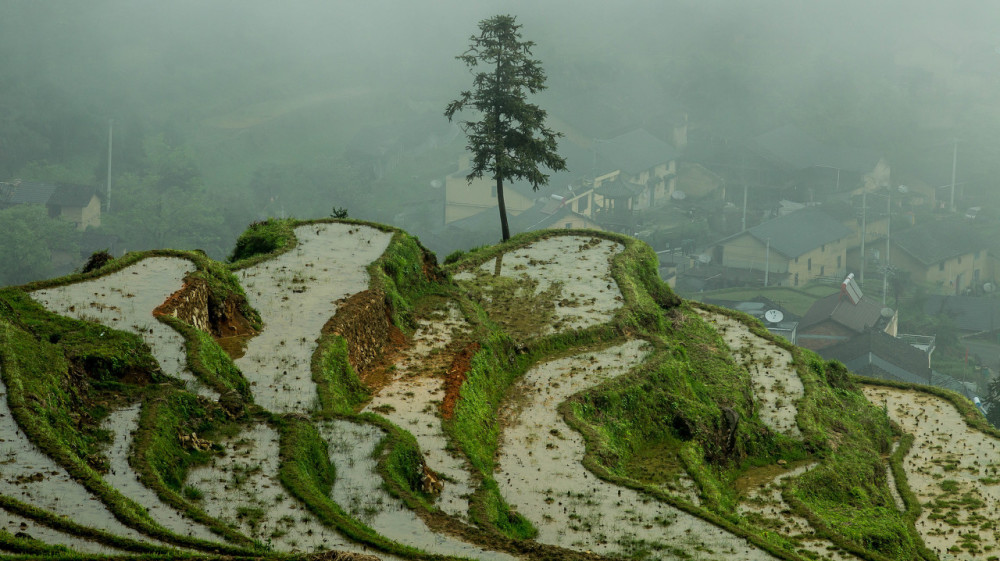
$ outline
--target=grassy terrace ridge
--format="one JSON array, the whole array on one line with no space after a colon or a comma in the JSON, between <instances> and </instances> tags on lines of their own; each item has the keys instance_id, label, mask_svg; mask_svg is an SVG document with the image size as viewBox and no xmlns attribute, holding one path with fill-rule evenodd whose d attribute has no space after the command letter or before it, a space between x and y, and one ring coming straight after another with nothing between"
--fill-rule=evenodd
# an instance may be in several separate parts
<instances>
[{"instance_id":1,"label":"grassy terrace ridge","mask_svg":"<svg viewBox=\"0 0 1000 561\"><path fill-rule=\"evenodd\" d=\"M656 417L674 419L660 428L662 442L683 442L674 452L699 489L703 505L697 507L676 496L667 502L741 535L771 553L787 559L805 559L795 543L764 529L754 528L734 513L735 497L729 484L740 472L755 466L810 456L821 461L818 467L801 479L794 495L802 513L825 527L827 520L838 523L845 504L851 509L864 508L870 518L863 527L836 541L843 549L871 551L871 559L912 557L919 549L919 540L906 520L887 505L892 503L885 481L844 478L841 474L879 463L879 454L887 451L892 434L888 420L853 387L843 366L825 362L776 338L746 316L716 309L719 314L736 315L756 334L794 353L796 369L806 388L797 420L804 437L800 443L771 434L749 415L753 404L743 405L736 459L719 450L718 431L722 424L718 399L730 406L746 401L750 385L745 381L740 395L724 397L736 372L724 375L725 363L714 364L695 377L676 367L673 398L661 404L626 399L651 396L647 375L625 376L580 395L574 405L561 408L566 420L588 437L587 467L603 478L647 491L661 500L670 496L647 485L641 485L621 469L622 459L659 437L647 432L658 425ZM642 337L658 344L662 351L647 361L647 369L663 368L666 362L686 364L688 369L706 365L707 356L687 356L688 352L704 348L725 349L723 341L684 342L678 325L703 323L698 317L677 318L684 308L655 275L655 267L643 266L637 244L627 238L584 232L564 232L569 235L595 236L622 242L626 248L613 260L612 273L627 303L604 328L559 334L527 342L524 349L515 349L499 327L493 326L473 362L449 431L484 478L472 509L476 521L510 537L527 537L532 530L523 521L509 515L491 480L497 439L496 412L510 385L533 363L579 345L611 340L624 334ZM535 233L514 238L505 244L449 256L449 271L456 272L479 266L505 252L527 245L553 233ZM601 404L603 419L587 415L587 400ZM855 486L861 485L863 498L850 503ZM646 428L634 435L622 426ZM690 396L683 406L678 403L686 391ZM858 412L840 419L845 409ZM853 548L854 541L864 542L865 547ZM831 445L831 438L838 440L836 452Z\"/></svg>"},{"instance_id":2,"label":"grassy terrace ridge","mask_svg":"<svg viewBox=\"0 0 1000 561\"><path fill-rule=\"evenodd\" d=\"M554 235L582 236L609 240L623 244L624 248L612 258L612 274L627 304L616 312L611 322L585 329L554 334L526 342L524 349L519 349L501 327L493 323L481 307L467 299L461 299L461 308L469 320L482 326L485 334L480 341L480 349L473 358L452 420L445 424L445 430L458 444L483 481L474 496L471 508L472 519L481 526L513 539L531 538L538 532L524 516L513 513L500 494L493 476L494 464L500 428L497 413L510 387L534 363L562 352L620 338L626 334L638 332L646 325L658 322L657 308L674 306L680 302L656 275L655 256L649 247L628 236L585 230L559 230L520 234L501 244L449 256L448 271L454 273L478 267L491 259Z\"/></svg>"},{"instance_id":3,"label":"grassy terrace ridge","mask_svg":"<svg viewBox=\"0 0 1000 561\"><path fill-rule=\"evenodd\" d=\"M213 442L237 434L250 423L267 422L280 435L278 478L284 488L327 526L376 550L410 559L455 559L392 541L351 515L329 495L337 474L316 424L333 418L372 425L386 433L373 454L386 489L437 531L486 548L537 559L615 558L538 543L533 522L510 507L493 477L503 425L499 415L524 373L545 362L640 338L652 348L644 362L627 373L580 392L557 406L562 419L585 438L585 468L605 482L629 488L714 524L778 558L793 561L813 559L801 536L786 535L740 514L736 479L780 462L812 461L811 468L782 484L784 505L836 547L868 561L937 559L915 532L921 505L907 483L902 463L914 440L893 427L885 411L866 400L858 384L876 384L928 392L952 402L972 428L1000 438L970 402L947 390L853 377L840 363L828 362L767 332L761 323L737 312L681 300L658 278L656 255L646 244L620 234L582 230L541 231L518 235L505 243L450 255L443 270L415 237L395 228L363 221L272 219L251 225L239 239L228 264L214 262L199 252L164 250L128 254L94 271L0 290L0 367L13 417L33 442L98 497L122 523L160 540L202 552L170 551L76 524L54 514L0 495L0 507L67 533L150 558L303 558L271 551L201 509L196 492L185 485L188 471L222 451L183 448L176 435L195 433ZM443 513L420 487L425 463L417 438L376 413L358 413L372 395L351 363L352 337L334 333L319 334L310 365L319 408L310 415L269 413L254 404L250 385L212 336L174 317L159 317L184 338L188 367L201 382L224 396L218 403L195 395L161 373L140 336L50 313L30 298L29 291L75 283L116 272L151 256L176 257L196 264L190 276L208 283L210 307L237 306L253 328L262 328L260 316L249 307L235 272L271 260L297 246L296 227L337 222L373 228L392 234L387 249L367 267L370 282L364 296L403 334L413 333L423 298L443 298L454 302L472 327L469 343L477 344L451 417L442 421L443 434L471 465L474 488L466 523ZM610 272L623 301L601 324L540 335L541 330L512 332L454 274L479 268L490 260L553 236L577 236L622 244L610 259ZM755 407L750 371L754 358L741 357L698 311L735 317L752 334L790 353L805 394L795 402L801 438L779 434L765 425ZM229 542L214 543L172 533L155 522L142 508L102 480L103 448L110 440L99 424L113 408L143 402L129 462L142 482L165 502ZM94 558L0 531L0 550L59 559ZM649 471L690 479L697 499L650 479ZM885 473L888 464L906 509L896 509ZM651 553L639 544L628 555ZM517 290L517 280L497 287Z\"/></svg>"}]
</instances>

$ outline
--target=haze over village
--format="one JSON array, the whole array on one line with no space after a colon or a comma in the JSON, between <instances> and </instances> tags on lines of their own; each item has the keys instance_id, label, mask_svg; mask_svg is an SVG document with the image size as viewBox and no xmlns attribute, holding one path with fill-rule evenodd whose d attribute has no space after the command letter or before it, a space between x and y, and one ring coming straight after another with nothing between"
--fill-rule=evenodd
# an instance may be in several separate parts
<instances>
[{"instance_id":1,"label":"haze over village","mask_svg":"<svg viewBox=\"0 0 1000 561\"><path fill-rule=\"evenodd\" d=\"M0 551L11 552L156 553L163 544L220 555L336 550L398 558L684 558L689 552L752 559L994 559L1000 545L995 444L1000 416L1000 12L987 2L839 1L402 1L276 3L262 0L30 2L0 3L0 233L0 322L68 361L66 376L90 376L80 436L29 428L31 398L11 389L7 433L29 452L0 452ZM501 191L514 244L502 246L497 183L489 173L477 178L465 120L445 112L474 82L465 55L482 22L499 14L513 15L547 79L533 96L566 164L542 181L506 180ZM204 440L184 421L170 433L191 456L177 469L155 462L131 479L135 450L165 450L124 436L180 413L154 409L190 399L221 419ZM52 317L115 327L149 346L130 359L155 365L95 377L72 329ZM291 448L306 434L319 440L330 476L308 492L288 469ZM105 504L92 528L62 527L58 488L93 495ZM864 474L842 486L865 495L858 503L808 487L850 464ZM653 429L625 413L654 405L620 401L644 392L670 406ZM502 371L506 385L459 393L478 368ZM35 347L0 337L0 374L19 377L14 350ZM878 522L854 535L838 505L849 504ZM655 377L674 361L685 368L702 360L694 382ZM48 438L67 439L79 466L58 459ZM115 499L119 490L144 506L138 522ZM470 426L488 427L491 441L462 440ZM950 496L979 501L959 516ZM407 461L393 456L396 445L417 447ZM462 399L490 410L467 414Z\"/></svg>"}]
</instances>

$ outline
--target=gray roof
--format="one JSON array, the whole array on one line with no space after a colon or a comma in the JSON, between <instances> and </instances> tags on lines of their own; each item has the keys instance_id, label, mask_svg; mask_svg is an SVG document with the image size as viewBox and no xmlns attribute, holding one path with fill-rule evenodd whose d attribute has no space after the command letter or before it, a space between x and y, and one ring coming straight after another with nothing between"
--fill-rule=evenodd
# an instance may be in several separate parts
<instances>
[{"instance_id":1,"label":"gray roof","mask_svg":"<svg viewBox=\"0 0 1000 561\"><path fill-rule=\"evenodd\" d=\"M668 163L677 158L677 151L668 144L658 139L643 129L636 129L608 140L597 140L595 146L598 167L609 171L620 169L630 174L636 174L662 164Z\"/></svg>"},{"instance_id":2,"label":"gray roof","mask_svg":"<svg viewBox=\"0 0 1000 561\"><path fill-rule=\"evenodd\" d=\"M873 170L881 158L877 153L857 148L824 144L806 133L794 125L787 125L763 134L751 140L751 146L763 157L779 165L796 170L801 170L812 167L830 167L842 170L863 173Z\"/></svg>"},{"instance_id":3,"label":"gray roof","mask_svg":"<svg viewBox=\"0 0 1000 561\"><path fill-rule=\"evenodd\" d=\"M63 207L84 207L88 205L95 194L95 188L91 186L61 183L52 183L32 181L14 181L7 183L0 183L0 204L7 206L26 204L53 205Z\"/></svg>"},{"instance_id":4,"label":"gray roof","mask_svg":"<svg viewBox=\"0 0 1000 561\"><path fill-rule=\"evenodd\" d=\"M795 258L823 245L835 242L851 235L851 231L837 220L822 211L811 209L803 209L760 224L746 230L753 236L765 243L769 238L771 249L789 258Z\"/></svg>"},{"instance_id":5,"label":"gray roof","mask_svg":"<svg viewBox=\"0 0 1000 561\"><path fill-rule=\"evenodd\" d=\"M64 207L86 207L95 195L95 187L89 186L59 183L46 204Z\"/></svg>"},{"instance_id":6,"label":"gray roof","mask_svg":"<svg viewBox=\"0 0 1000 561\"><path fill-rule=\"evenodd\" d=\"M614 180L602 183L594 192L604 197L615 199L626 198L632 198L637 196L646 188L642 185L634 184L626 181L620 173Z\"/></svg>"},{"instance_id":7,"label":"gray roof","mask_svg":"<svg viewBox=\"0 0 1000 561\"><path fill-rule=\"evenodd\" d=\"M880 377L880 371L907 382L927 384L931 382L931 371L927 353L909 344L882 331L870 330L847 341L841 342L817 351L823 358L841 361L856 373Z\"/></svg>"},{"instance_id":8,"label":"gray roof","mask_svg":"<svg viewBox=\"0 0 1000 561\"><path fill-rule=\"evenodd\" d=\"M864 295L857 304L852 303L850 297L844 292L839 292L815 301L800 322L801 328L807 330L813 326L829 319L857 333L862 333L866 330L878 324L881 318L882 305L873 299Z\"/></svg>"},{"instance_id":9,"label":"gray roof","mask_svg":"<svg viewBox=\"0 0 1000 561\"><path fill-rule=\"evenodd\" d=\"M5 202L10 205L25 204L47 204L49 199L56 189L56 184L30 181L23 181L16 185L9 199Z\"/></svg>"},{"instance_id":10,"label":"gray roof","mask_svg":"<svg viewBox=\"0 0 1000 561\"><path fill-rule=\"evenodd\" d=\"M916 226L900 232L893 232L892 237L893 244L907 253L925 265L933 265L950 258L978 251L983 248L983 241L976 231L963 222L949 220L930 222Z\"/></svg>"}]
</instances>

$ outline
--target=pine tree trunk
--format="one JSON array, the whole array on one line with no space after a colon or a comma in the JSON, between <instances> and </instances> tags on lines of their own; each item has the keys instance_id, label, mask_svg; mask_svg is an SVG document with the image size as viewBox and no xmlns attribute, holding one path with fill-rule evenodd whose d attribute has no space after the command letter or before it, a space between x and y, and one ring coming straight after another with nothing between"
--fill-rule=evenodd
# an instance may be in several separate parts
<instances>
[{"instance_id":1,"label":"pine tree trunk","mask_svg":"<svg viewBox=\"0 0 1000 561\"><path fill-rule=\"evenodd\" d=\"M510 237L505 205L502 177L497 177L497 194L502 233L502 241L507 241Z\"/></svg>"}]
</instances>

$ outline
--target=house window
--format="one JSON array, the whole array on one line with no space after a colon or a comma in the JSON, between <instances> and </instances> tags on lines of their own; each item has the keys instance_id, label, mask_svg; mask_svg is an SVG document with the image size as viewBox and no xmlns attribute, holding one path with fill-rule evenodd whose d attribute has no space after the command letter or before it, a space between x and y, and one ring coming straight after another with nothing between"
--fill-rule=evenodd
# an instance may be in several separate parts
<instances>
[{"instance_id":1,"label":"house window","mask_svg":"<svg viewBox=\"0 0 1000 561\"><path fill-rule=\"evenodd\" d=\"M824 276L825 270L825 265L824 265L820 267L820 276Z\"/></svg>"},{"instance_id":2,"label":"house window","mask_svg":"<svg viewBox=\"0 0 1000 561\"><path fill-rule=\"evenodd\" d=\"M963 258L959 257L957 259L957 264L960 265L961 265L962 259Z\"/></svg>"},{"instance_id":3,"label":"house window","mask_svg":"<svg viewBox=\"0 0 1000 561\"><path fill-rule=\"evenodd\" d=\"M798 258L797 256L794 260L794 263L797 264L798 264Z\"/></svg>"},{"instance_id":4,"label":"house window","mask_svg":"<svg viewBox=\"0 0 1000 561\"><path fill-rule=\"evenodd\" d=\"M798 286L799 284L799 274L797 273L795 273L794 278L794 286Z\"/></svg>"},{"instance_id":5,"label":"house window","mask_svg":"<svg viewBox=\"0 0 1000 561\"><path fill-rule=\"evenodd\" d=\"M939 271L944 271L945 266L943 261L942 263L939 263Z\"/></svg>"},{"instance_id":6,"label":"house window","mask_svg":"<svg viewBox=\"0 0 1000 561\"><path fill-rule=\"evenodd\" d=\"M497 195L497 188L495 183L494 182L491 186L491 197L496 199Z\"/></svg>"},{"instance_id":7,"label":"house window","mask_svg":"<svg viewBox=\"0 0 1000 561\"><path fill-rule=\"evenodd\" d=\"M577 212L583 213L588 210L589 204L589 197L585 196L580 198L577 202L578 206Z\"/></svg>"},{"instance_id":8,"label":"house window","mask_svg":"<svg viewBox=\"0 0 1000 561\"><path fill-rule=\"evenodd\" d=\"M810 257L807 261L807 271L811 272L812 263Z\"/></svg>"},{"instance_id":9,"label":"house window","mask_svg":"<svg viewBox=\"0 0 1000 561\"><path fill-rule=\"evenodd\" d=\"M566 222L564 227L566 228L564 229L571 229L572 227L572 223L570 222Z\"/></svg>"},{"instance_id":10,"label":"house window","mask_svg":"<svg viewBox=\"0 0 1000 561\"><path fill-rule=\"evenodd\" d=\"M837 269L839 270L841 269L842 261L842 256L838 255L837 258Z\"/></svg>"},{"instance_id":11,"label":"house window","mask_svg":"<svg viewBox=\"0 0 1000 561\"><path fill-rule=\"evenodd\" d=\"M821 246L821 252L825 252L825 244L824 244L822 245Z\"/></svg>"}]
</instances>

